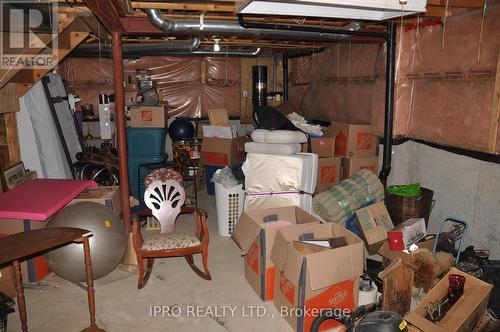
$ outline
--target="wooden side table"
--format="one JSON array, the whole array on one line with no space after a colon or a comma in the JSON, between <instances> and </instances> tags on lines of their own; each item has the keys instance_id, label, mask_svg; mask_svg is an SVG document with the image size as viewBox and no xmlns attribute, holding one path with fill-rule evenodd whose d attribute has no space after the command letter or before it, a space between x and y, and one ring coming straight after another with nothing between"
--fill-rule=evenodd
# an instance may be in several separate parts
<instances>
[{"instance_id":1,"label":"wooden side table","mask_svg":"<svg viewBox=\"0 0 500 332\"><path fill-rule=\"evenodd\" d=\"M90 326L82 330L82 332L105 332L105 330L98 328L95 322L95 301L89 242L89 237L93 235L87 230L77 228L61 227L59 228L48 228L19 233L14 234L6 237L0 238L0 265L11 263L14 269L17 298L20 319L23 332L28 331L26 306L22 282L22 278L19 261L29 256L46 251L49 251L74 242L82 243L84 248L84 260L81 262L85 264L87 279L87 284L88 302L90 317Z\"/></svg>"}]
</instances>

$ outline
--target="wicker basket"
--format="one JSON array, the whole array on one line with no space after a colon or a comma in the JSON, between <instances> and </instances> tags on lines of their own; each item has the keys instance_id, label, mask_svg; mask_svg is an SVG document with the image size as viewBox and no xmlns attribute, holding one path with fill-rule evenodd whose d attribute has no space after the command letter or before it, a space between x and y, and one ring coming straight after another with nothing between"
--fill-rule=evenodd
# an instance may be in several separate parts
<instances>
[{"instance_id":1,"label":"wicker basket","mask_svg":"<svg viewBox=\"0 0 500 332\"><path fill-rule=\"evenodd\" d=\"M421 187L422 195L419 197L406 197L385 192L385 204L395 226L411 218L425 218L425 224L428 225L430 215L433 205L433 196L434 192L432 190Z\"/></svg>"}]
</instances>

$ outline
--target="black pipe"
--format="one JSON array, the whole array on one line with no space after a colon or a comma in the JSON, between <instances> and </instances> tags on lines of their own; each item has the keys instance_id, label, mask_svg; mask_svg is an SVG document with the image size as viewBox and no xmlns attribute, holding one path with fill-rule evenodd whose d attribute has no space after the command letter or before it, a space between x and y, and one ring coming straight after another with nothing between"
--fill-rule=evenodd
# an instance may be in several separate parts
<instances>
[{"instance_id":1,"label":"black pipe","mask_svg":"<svg viewBox=\"0 0 500 332\"><path fill-rule=\"evenodd\" d=\"M257 109L260 107L267 105L267 66L254 65L252 68L252 74L253 94L252 99L254 108Z\"/></svg>"},{"instance_id":2,"label":"black pipe","mask_svg":"<svg viewBox=\"0 0 500 332\"><path fill-rule=\"evenodd\" d=\"M285 53L283 53L282 63L283 79L283 97L284 101L287 101L288 99L288 55Z\"/></svg>"},{"instance_id":3,"label":"black pipe","mask_svg":"<svg viewBox=\"0 0 500 332\"><path fill-rule=\"evenodd\" d=\"M391 173L392 151L393 121L394 115L393 113L394 109L394 96L395 74L395 60L396 38L396 25L392 21L387 24L387 30L388 36L386 46L387 50L386 67L386 82L385 105L384 132L383 142L384 142L382 167L379 178L386 187L388 175Z\"/></svg>"},{"instance_id":4,"label":"black pipe","mask_svg":"<svg viewBox=\"0 0 500 332\"><path fill-rule=\"evenodd\" d=\"M42 84L48 103L60 141L70 170L72 175L73 179L76 179L76 176L72 161L66 141L62 129L52 98L48 85L50 81L50 77L42 77Z\"/></svg>"},{"instance_id":5,"label":"black pipe","mask_svg":"<svg viewBox=\"0 0 500 332\"><path fill-rule=\"evenodd\" d=\"M272 23L268 23L246 22L242 14L238 14L238 22L243 28L250 29L286 30L291 31L312 32L316 33L331 34L345 35L356 36L361 36L378 37L387 38L387 32L376 32L344 29L326 28L308 26L300 25L276 24Z\"/></svg>"},{"instance_id":6,"label":"black pipe","mask_svg":"<svg viewBox=\"0 0 500 332\"><path fill-rule=\"evenodd\" d=\"M288 59L292 59L301 57L308 56L319 53L323 52L326 48L324 47L321 47L317 48L305 51L299 51L294 53L288 54Z\"/></svg>"}]
</instances>

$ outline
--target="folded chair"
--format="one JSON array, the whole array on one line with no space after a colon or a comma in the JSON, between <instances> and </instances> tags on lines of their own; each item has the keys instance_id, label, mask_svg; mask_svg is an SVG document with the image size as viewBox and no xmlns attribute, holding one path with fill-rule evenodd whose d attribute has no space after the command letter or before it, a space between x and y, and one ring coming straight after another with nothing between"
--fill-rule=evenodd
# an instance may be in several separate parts
<instances>
[{"instance_id":1,"label":"folded chair","mask_svg":"<svg viewBox=\"0 0 500 332\"><path fill-rule=\"evenodd\" d=\"M203 279L212 280L207 264L209 235L206 221L207 215L204 210L192 207L183 207L185 200L185 192L182 185L183 181L182 176L177 172L171 169L159 169L148 175L145 179L146 190L144 196L144 201L148 209L134 214L133 219L133 243L137 257L139 274L138 289L144 287L150 276L155 258L174 257L184 256L192 269ZM191 235L175 232L175 224L179 214L192 214L196 220L196 227L195 234ZM141 231L141 218L153 215L159 222L161 227L159 232L147 237L143 237ZM193 254L201 254L204 271L200 270L194 263ZM145 259L147 262L146 269L143 263Z\"/></svg>"}]
</instances>

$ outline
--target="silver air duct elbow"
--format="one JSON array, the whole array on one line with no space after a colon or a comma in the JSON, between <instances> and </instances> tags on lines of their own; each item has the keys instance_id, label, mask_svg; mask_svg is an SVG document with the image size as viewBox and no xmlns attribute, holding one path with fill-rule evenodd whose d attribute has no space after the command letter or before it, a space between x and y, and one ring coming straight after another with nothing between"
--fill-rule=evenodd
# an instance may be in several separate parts
<instances>
[{"instance_id":1,"label":"silver air duct elbow","mask_svg":"<svg viewBox=\"0 0 500 332\"><path fill-rule=\"evenodd\" d=\"M165 32L175 34L208 35L234 35L242 37L263 37L281 39L299 39L329 41L338 41L351 37L342 33L342 31L356 31L360 29L360 24L354 22L340 29L333 30L316 28L317 31L300 31L300 27L292 27L292 29L269 29L249 27L244 27L235 21L225 21L213 20L175 19L169 18L163 15L159 9L145 9L151 23L159 29Z\"/></svg>"}]
</instances>

